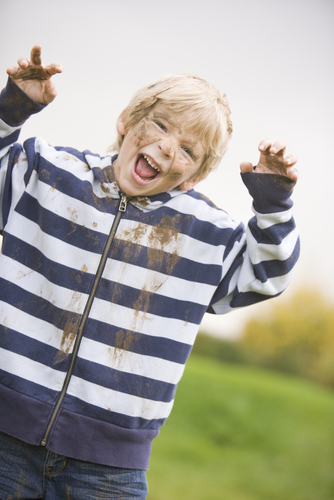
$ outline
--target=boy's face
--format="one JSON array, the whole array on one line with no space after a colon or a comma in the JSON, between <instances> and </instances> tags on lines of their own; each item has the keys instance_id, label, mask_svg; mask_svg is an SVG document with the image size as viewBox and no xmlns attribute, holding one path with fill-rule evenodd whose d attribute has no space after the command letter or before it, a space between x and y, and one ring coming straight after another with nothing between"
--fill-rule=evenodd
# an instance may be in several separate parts
<instances>
[{"instance_id":1,"label":"boy's face","mask_svg":"<svg viewBox=\"0 0 334 500\"><path fill-rule=\"evenodd\" d=\"M166 105L158 103L152 109L141 121L126 131L122 114L117 123L117 131L125 137L118 157L114 164L116 179L122 191L129 196L149 196L170 190L179 186L183 190L191 190L201 178L194 176L204 160L205 152L203 145L195 135L185 129L183 124L187 122L187 118L184 114L180 117L168 109Z\"/></svg>"}]
</instances>

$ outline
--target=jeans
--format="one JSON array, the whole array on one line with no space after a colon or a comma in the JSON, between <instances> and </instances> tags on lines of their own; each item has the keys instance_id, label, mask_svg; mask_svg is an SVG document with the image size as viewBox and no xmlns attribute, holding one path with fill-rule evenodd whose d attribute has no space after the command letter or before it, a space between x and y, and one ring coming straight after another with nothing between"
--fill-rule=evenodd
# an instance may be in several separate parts
<instances>
[{"instance_id":1,"label":"jeans","mask_svg":"<svg viewBox=\"0 0 334 500\"><path fill-rule=\"evenodd\" d=\"M85 462L55 454L40 446L34 446L27 444L0 432L0 500L26 500L30 499L47 500L96 500L100 499L121 500L145 500L148 493L145 471L115 468L107 466Z\"/></svg>"}]
</instances>

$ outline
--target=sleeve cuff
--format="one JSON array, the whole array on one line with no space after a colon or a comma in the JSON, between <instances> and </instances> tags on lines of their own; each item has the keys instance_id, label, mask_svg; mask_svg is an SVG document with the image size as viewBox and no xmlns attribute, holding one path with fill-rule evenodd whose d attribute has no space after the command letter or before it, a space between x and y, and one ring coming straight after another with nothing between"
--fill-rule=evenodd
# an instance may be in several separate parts
<instances>
[{"instance_id":1,"label":"sleeve cuff","mask_svg":"<svg viewBox=\"0 0 334 500\"><path fill-rule=\"evenodd\" d=\"M253 206L254 210L260 213L272 213L284 211L289 209L292 207L293 203L290 197L296 182L282 175L272 174L263 174L252 172L241 174L242 179L253 199Z\"/></svg>"},{"instance_id":2,"label":"sleeve cuff","mask_svg":"<svg viewBox=\"0 0 334 500\"><path fill-rule=\"evenodd\" d=\"M33 114L37 113L46 107L47 105L33 101L27 94L20 89L10 77L8 77L7 85L2 91L0 95L0 117L4 122L12 127L16 127L21 125Z\"/></svg>"}]
</instances>

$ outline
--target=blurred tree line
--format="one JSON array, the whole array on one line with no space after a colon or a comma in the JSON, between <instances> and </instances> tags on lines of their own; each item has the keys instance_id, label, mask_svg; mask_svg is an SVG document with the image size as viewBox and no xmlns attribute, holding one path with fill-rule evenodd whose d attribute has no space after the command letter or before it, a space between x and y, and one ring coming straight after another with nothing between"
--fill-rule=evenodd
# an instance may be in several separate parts
<instances>
[{"instance_id":1,"label":"blurred tree line","mask_svg":"<svg viewBox=\"0 0 334 500\"><path fill-rule=\"evenodd\" d=\"M252 318L245 326L241 336L236 340L222 340L200 333L196 340L193 351L203 355L210 356L223 361L233 363L255 365L282 372L302 376L327 386L334 388L334 305L326 300L318 290L301 289L291 298L281 301L272 301L269 312L260 317Z\"/></svg>"}]
</instances>

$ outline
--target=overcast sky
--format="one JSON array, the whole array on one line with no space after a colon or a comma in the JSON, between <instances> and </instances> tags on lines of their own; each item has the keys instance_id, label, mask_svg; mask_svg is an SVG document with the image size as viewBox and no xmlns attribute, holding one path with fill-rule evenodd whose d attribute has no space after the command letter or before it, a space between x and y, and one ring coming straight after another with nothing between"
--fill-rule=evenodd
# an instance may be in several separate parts
<instances>
[{"instance_id":1,"label":"overcast sky","mask_svg":"<svg viewBox=\"0 0 334 500\"><path fill-rule=\"evenodd\" d=\"M29 56L31 47L37 43L42 45L44 63L58 61L64 66L64 73L55 77L59 93L55 102L25 126L22 139L40 134L52 145L70 146L103 154L115 137L115 124L118 116L138 88L154 78L165 74L192 71L224 90L229 99L234 127L233 140L217 172L198 185L198 189L233 216L246 222L252 214L248 195L239 177L239 163L245 159L257 163L257 145L262 138L285 139L289 151L298 154L300 179L294 193L295 215L301 234L302 252L294 281L286 295L305 285L320 288L334 300L334 261L333 257L334 229L334 161L333 157L334 119L334 0L101 0L0 0L1 30L0 85L6 84L6 67L15 64L18 56ZM246 314L238 311L221 318L207 319L204 324L213 332L234 333L249 314L260 314L264 310L261 304L250 308Z\"/></svg>"}]
</instances>

